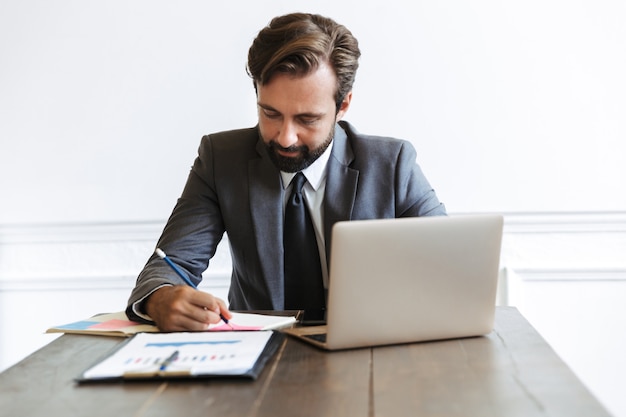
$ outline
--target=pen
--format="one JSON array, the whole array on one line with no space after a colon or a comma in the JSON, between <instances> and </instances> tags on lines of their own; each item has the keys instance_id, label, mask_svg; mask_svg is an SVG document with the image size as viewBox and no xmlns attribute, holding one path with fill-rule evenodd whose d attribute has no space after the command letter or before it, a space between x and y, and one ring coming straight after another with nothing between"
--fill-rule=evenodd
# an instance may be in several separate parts
<instances>
[{"instance_id":1,"label":"pen","mask_svg":"<svg viewBox=\"0 0 626 417\"><path fill-rule=\"evenodd\" d=\"M179 352L180 351L176 350L167 358L161 363L159 370L160 372L165 371L168 366L178 358Z\"/></svg>"},{"instance_id":2,"label":"pen","mask_svg":"<svg viewBox=\"0 0 626 417\"><path fill-rule=\"evenodd\" d=\"M164 251L159 248L156 248L155 253L169 265L191 288L197 289L197 287L179 267L166 255ZM231 328L234 328L229 324L229 320L227 319L220 313L220 317L222 321L226 324L230 325Z\"/></svg>"}]
</instances>

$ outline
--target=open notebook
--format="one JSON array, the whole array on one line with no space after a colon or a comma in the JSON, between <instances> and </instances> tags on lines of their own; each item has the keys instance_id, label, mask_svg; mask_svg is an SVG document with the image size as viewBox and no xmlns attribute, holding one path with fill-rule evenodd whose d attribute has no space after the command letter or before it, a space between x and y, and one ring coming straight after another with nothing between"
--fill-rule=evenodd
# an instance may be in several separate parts
<instances>
[{"instance_id":1,"label":"open notebook","mask_svg":"<svg viewBox=\"0 0 626 417\"><path fill-rule=\"evenodd\" d=\"M87 319L69 323L49 328L45 333L67 333L110 336L129 337L137 333L146 332L159 332L159 329L153 325L137 323L129 320L125 312L120 312L96 315ZM251 330L255 331L277 329L293 325L296 321L296 317L289 315L273 315L238 312L232 312L233 317L228 325L223 322L212 324L208 329L212 331L244 331Z\"/></svg>"},{"instance_id":2,"label":"open notebook","mask_svg":"<svg viewBox=\"0 0 626 417\"><path fill-rule=\"evenodd\" d=\"M446 217L429 217L339 222L333 227L327 318L327 325L285 329L286 333L328 350L475 336L488 334L493 328L503 221L501 215L459 215Z\"/></svg>"}]
</instances>

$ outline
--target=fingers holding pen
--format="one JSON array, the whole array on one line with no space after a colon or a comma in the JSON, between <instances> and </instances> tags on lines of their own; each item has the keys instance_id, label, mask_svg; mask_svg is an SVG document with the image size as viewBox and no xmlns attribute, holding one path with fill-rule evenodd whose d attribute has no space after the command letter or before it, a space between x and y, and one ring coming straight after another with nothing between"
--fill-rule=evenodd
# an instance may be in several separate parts
<instances>
[{"instance_id":1,"label":"fingers holding pen","mask_svg":"<svg viewBox=\"0 0 626 417\"><path fill-rule=\"evenodd\" d=\"M154 292L148 299L145 306L147 313L162 331L199 331L206 330L210 324L219 323L222 319L221 315L228 320L232 316L223 300L208 293L185 286L178 285L163 287Z\"/></svg>"},{"instance_id":2,"label":"fingers holding pen","mask_svg":"<svg viewBox=\"0 0 626 417\"><path fill-rule=\"evenodd\" d=\"M205 322L212 324L217 323L223 320L226 322L233 316L223 300L208 293L200 291L196 291L193 302L196 306L203 309L205 314Z\"/></svg>"},{"instance_id":3,"label":"fingers holding pen","mask_svg":"<svg viewBox=\"0 0 626 417\"><path fill-rule=\"evenodd\" d=\"M229 310L225 303L222 299L215 297L216 302L218 306L218 310L216 311L220 316L223 321L224 317L227 321L228 320L232 319L232 314Z\"/></svg>"},{"instance_id":4,"label":"fingers holding pen","mask_svg":"<svg viewBox=\"0 0 626 417\"><path fill-rule=\"evenodd\" d=\"M193 321L185 325L194 327L189 330L206 330L209 324L216 323L222 320L227 323L232 316L223 300L215 297L210 294L198 291L195 294L186 289L179 290L185 295L184 300L189 296L191 308L188 311L184 302L180 305L182 314ZM165 253L161 248L155 248L155 254L166 262L178 276L192 288L196 290L197 288L195 284ZM203 324L207 326L202 329L194 329ZM202 310L205 314L199 314ZM184 317L177 317L180 319Z\"/></svg>"}]
</instances>

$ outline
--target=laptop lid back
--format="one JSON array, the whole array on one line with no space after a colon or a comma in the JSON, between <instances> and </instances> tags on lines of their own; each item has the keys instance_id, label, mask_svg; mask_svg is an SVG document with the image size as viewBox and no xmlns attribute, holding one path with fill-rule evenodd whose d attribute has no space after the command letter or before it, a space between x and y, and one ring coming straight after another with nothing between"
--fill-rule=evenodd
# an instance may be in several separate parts
<instances>
[{"instance_id":1,"label":"laptop lid back","mask_svg":"<svg viewBox=\"0 0 626 417\"><path fill-rule=\"evenodd\" d=\"M326 347L331 350L348 348L475 336L489 333L493 328L503 221L501 215L458 215L446 217L428 217L340 222L334 225L331 251Z\"/></svg>"}]
</instances>

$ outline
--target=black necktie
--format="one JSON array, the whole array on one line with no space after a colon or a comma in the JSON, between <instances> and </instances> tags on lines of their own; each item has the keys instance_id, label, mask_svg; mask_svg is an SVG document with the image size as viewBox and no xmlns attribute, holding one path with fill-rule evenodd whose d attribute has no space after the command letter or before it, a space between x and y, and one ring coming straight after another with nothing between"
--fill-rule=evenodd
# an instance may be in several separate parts
<instances>
[{"instance_id":1,"label":"black necktie","mask_svg":"<svg viewBox=\"0 0 626 417\"><path fill-rule=\"evenodd\" d=\"M292 180L292 192L287 202L285 211L284 234L284 267L285 279L284 283L285 299L285 310L305 310L306 319L324 319L325 296L319 254L313 225L302 194L302 188L307 179L300 171Z\"/></svg>"}]
</instances>

